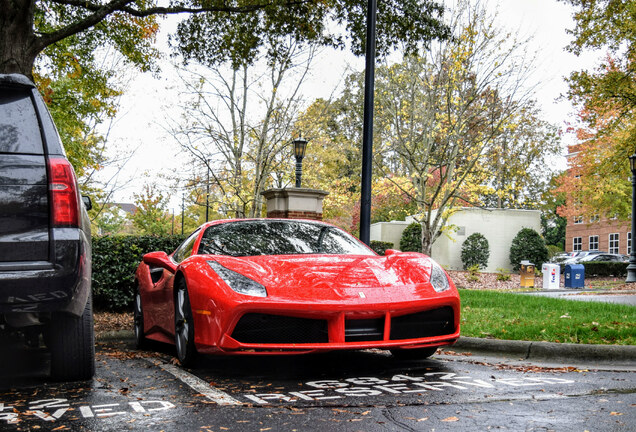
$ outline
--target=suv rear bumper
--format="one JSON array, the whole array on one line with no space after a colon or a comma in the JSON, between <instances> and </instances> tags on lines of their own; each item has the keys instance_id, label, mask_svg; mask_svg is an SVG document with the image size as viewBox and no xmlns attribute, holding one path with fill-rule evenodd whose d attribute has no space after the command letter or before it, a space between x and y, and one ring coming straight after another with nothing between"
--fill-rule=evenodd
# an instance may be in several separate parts
<instances>
[{"instance_id":1,"label":"suv rear bumper","mask_svg":"<svg viewBox=\"0 0 636 432\"><path fill-rule=\"evenodd\" d=\"M67 312L79 317L83 311L90 291L91 281L90 242L80 229L53 229L55 240L54 262L41 261L25 262L6 262L0 263L0 313L25 312Z\"/></svg>"}]
</instances>

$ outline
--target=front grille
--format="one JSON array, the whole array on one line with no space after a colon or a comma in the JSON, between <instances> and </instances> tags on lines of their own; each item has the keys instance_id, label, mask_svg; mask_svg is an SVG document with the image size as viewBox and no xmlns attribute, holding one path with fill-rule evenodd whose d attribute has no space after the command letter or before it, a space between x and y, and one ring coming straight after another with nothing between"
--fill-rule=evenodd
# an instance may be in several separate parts
<instances>
[{"instance_id":1,"label":"front grille","mask_svg":"<svg viewBox=\"0 0 636 432\"><path fill-rule=\"evenodd\" d=\"M379 318L377 319L369 319L347 320L345 322L345 342L374 341L379 341L383 340L385 318Z\"/></svg>"},{"instance_id":2,"label":"front grille","mask_svg":"<svg viewBox=\"0 0 636 432\"><path fill-rule=\"evenodd\" d=\"M269 344L314 343L328 343L328 329L326 320L320 320L254 313L250 313L243 316L239 321L232 334L232 338L242 343Z\"/></svg>"},{"instance_id":3,"label":"front grille","mask_svg":"<svg viewBox=\"0 0 636 432\"><path fill-rule=\"evenodd\" d=\"M455 332L453 308L449 307L442 307L442 308L391 318L391 325L390 340L398 340L409 339L447 335Z\"/></svg>"}]
</instances>

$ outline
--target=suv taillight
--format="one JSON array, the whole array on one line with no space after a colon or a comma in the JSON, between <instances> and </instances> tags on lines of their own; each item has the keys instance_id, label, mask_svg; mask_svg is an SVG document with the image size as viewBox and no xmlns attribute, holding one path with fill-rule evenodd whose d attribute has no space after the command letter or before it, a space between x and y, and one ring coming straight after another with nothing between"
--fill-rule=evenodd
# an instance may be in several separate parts
<instances>
[{"instance_id":1,"label":"suv taillight","mask_svg":"<svg viewBox=\"0 0 636 432\"><path fill-rule=\"evenodd\" d=\"M51 201L51 222L54 227L79 227L79 197L77 189L77 184L74 171L70 163L65 158L50 158L48 162L49 180L49 186Z\"/></svg>"}]
</instances>

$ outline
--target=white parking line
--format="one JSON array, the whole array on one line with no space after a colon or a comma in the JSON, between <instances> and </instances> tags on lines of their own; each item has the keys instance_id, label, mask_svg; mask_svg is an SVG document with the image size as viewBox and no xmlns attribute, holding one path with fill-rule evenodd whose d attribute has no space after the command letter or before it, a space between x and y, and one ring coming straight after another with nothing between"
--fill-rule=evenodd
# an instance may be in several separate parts
<instances>
[{"instance_id":1,"label":"white parking line","mask_svg":"<svg viewBox=\"0 0 636 432\"><path fill-rule=\"evenodd\" d=\"M205 397L219 405L242 405L242 403L224 392L215 388L205 381L192 374L185 371L174 365L166 363L157 358L147 358L146 360L171 374L197 392L204 395Z\"/></svg>"}]
</instances>

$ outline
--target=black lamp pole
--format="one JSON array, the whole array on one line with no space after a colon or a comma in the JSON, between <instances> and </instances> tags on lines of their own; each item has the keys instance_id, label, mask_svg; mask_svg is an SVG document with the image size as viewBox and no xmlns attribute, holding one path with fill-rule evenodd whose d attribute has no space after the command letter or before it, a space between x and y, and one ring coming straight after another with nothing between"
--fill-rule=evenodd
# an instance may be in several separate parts
<instances>
[{"instance_id":1,"label":"black lamp pole","mask_svg":"<svg viewBox=\"0 0 636 432\"><path fill-rule=\"evenodd\" d=\"M295 174L296 176L295 185L296 189L301 187L302 167L302 161L305 155L307 143L307 141L300 136L293 141L294 151L294 155L296 159L296 168Z\"/></svg>"},{"instance_id":2,"label":"black lamp pole","mask_svg":"<svg viewBox=\"0 0 636 432\"><path fill-rule=\"evenodd\" d=\"M632 204L631 227L631 231L632 235L630 257L627 269L627 276L626 281L627 283L636 282L636 249L634 243L634 236L636 232L636 153L629 157L630 167L632 174Z\"/></svg>"},{"instance_id":3,"label":"black lamp pole","mask_svg":"<svg viewBox=\"0 0 636 432\"><path fill-rule=\"evenodd\" d=\"M361 241L368 245L370 244L370 230L372 162L373 122L374 92L375 60L376 38L376 20L377 0L368 0L367 15L366 52L365 78L363 132L362 156L361 191L360 218L360 233L359 237Z\"/></svg>"},{"instance_id":4,"label":"black lamp pole","mask_svg":"<svg viewBox=\"0 0 636 432\"><path fill-rule=\"evenodd\" d=\"M209 181L210 181L209 175L210 171L210 169L209 165L210 159L206 159L206 171L207 175L206 186L206 202L205 221L208 222L209 220L209 201L210 185Z\"/></svg>"}]
</instances>

